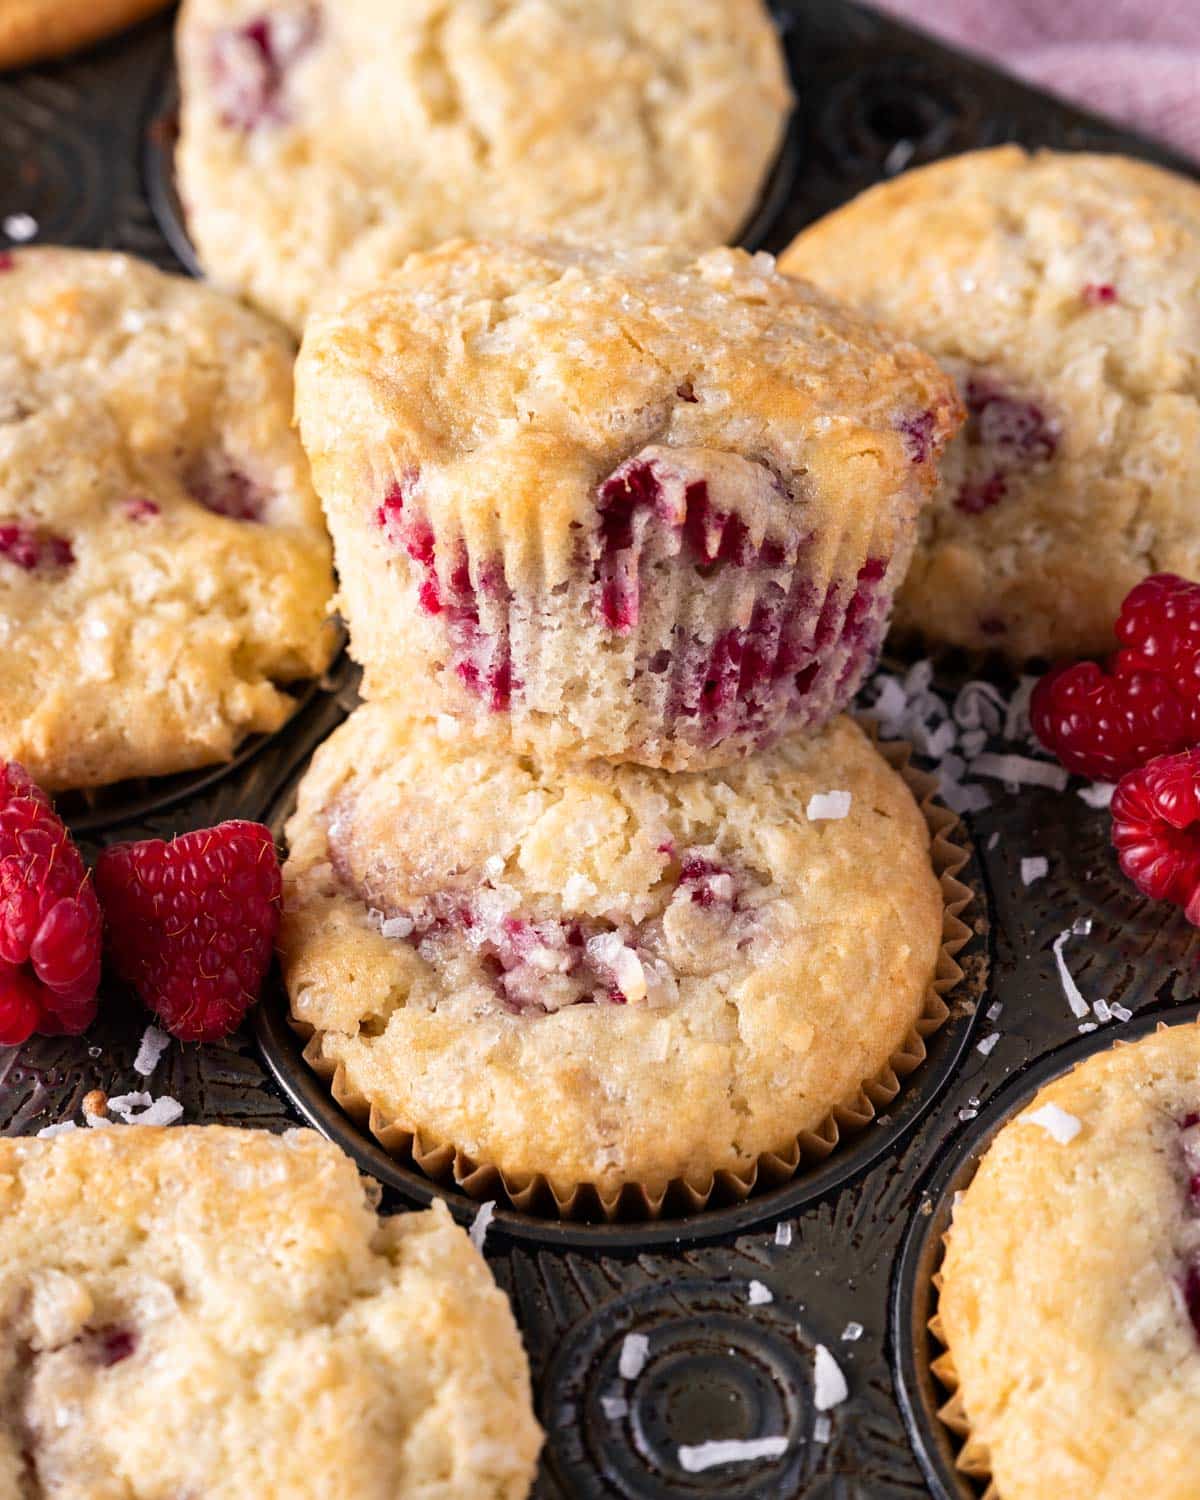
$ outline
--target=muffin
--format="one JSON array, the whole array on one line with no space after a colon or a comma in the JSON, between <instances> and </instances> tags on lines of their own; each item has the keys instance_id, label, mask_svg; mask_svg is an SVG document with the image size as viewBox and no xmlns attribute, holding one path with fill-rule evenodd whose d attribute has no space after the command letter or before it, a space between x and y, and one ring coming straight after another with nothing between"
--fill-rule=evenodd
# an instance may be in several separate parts
<instances>
[{"instance_id":1,"label":"muffin","mask_svg":"<svg viewBox=\"0 0 1200 1500\"><path fill-rule=\"evenodd\" d=\"M0 697L0 760L18 759L46 789L82 787L179 771L227 759L247 734L278 729L295 705L285 686L323 671L336 643L327 615L333 582L329 544L304 455L291 426L293 350L279 330L211 290L122 255L61 249L32 249L0 255L0 638L4 652L4 690Z\"/></svg>"},{"instance_id":2,"label":"muffin","mask_svg":"<svg viewBox=\"0 0 1200 1500\"><path fill-rule=\"evenodd\" d=\"M457 0L347 0L324 5L298 0L186 0L177 33L182 102L177 168L193 241L208 274L298 329L329 282L371 283L415 251L455 238L569 231L581 238L710 246L734 237L749 216L780 143L791 101L782 50L763 0Z\"/></svg>"},{"instance_id":3,"label":"muffin","mask_svg":"<svg viewBox=\"0 0 1200 1500\"><path fill-rule=\"evenodd\" d=\"M724 772L670 773L600 761L567 763L504 751L480 730L451 719L409 719L393 701L362 705L315 755L288 826L280 950L294 1020L312 1036L306 1056L386 1144L439 1176L453 1168L472 1190L538 1197L546 1183L564 1213L597 1200L609 1214L675 1199L704 1202L718 1177L751 1184L759 1167L790 1176L804 1147L827 1152L850 1114L861 1124L923 1054L920 1038L947 1014L937 994L945 909L926 822L905 782L847 717L812 737L793 736Z\"/></svg>"},{"instance_id":4,"label":"muffin","mask_svg":"<svg viewBox=\"0 0 1200 1500\"><path fill-rule=\"evenodd\" d=\"M847 704L877 655L894 589L908 567L918 511L936 481L936 457L960 416L951 383L929 359L775 272L771 257L735 251L632 250L458 242L410 259L400 271L309 324L297 368L297 419L335 541L342 604L368 697L419 694L422 704L483 719L518 745L680 769L725 764L794 729L816 729Z\"/></svg>"},{"instance_id":5,"label":"muffin","mask_svg":"<svg viewBox=\"0 0 1200 1500\"><path fill-rule=\"evenodd\" d=\"M1143 1491L1158 1500L1192 1500L1196 1493L1200 1411L1200 1027L1186 1023L1091 1057L1047 1087L999 1132L955 1209L942 1273L939 1332L950 1348L943 1371L958 1391L949 1417L969 1432L968 1464L989 1466L1001 1500L1118 1500Z\"/></svg>"},{"instance_id":6,"label":"muffin","mask_svg":"<svg viewBox=\"0 0 1200 1500\"><path fill-rule=\"evenodd\" d=\"M311 1131L271 1133L214 1127L111 1126L56 1137L0 1140L0 1495L63 1500L154 1500L167 1496L238 1500L254 1495L302 1500L351 1495L366 1500L523 1500L531 1485L541 1435L532 1414L528 1367L511 1311L480 1257L444 1208L377 1219L366 1186L346 1157Z\"/></svg>"},{"instance_id":7,"label":"muffin","mask_svg":"<svg viewBox=\"0 0 1200 1500\"><path fill-rule=\"evenodd\" d=\"M1114 156L1038 153L1007 146L938 163L879 186L804 232L780 260L784 271L811 279L927 349L957 377L969 418L945 456L940 489L924 516L914 563L897 601L896 630L930 644L1000 652L1014 660L1098 655L1115 648L1112 628L1125 593L1146 575L1164 571L1200 578L1200 529L1194 517L1200 470L1200 185L1162 169Z\"/></svg>"},{"instance_id":8,"label":"muffin","mask_svg":"<svg viewBox=\"0 0 1200 1500\"><path fill-rule=\"evenodd\" d=\"M66 54L121 30L165 7L167 0L6 0L0 14L0 68L11 68Z\"/></svg>"}]
</instances>

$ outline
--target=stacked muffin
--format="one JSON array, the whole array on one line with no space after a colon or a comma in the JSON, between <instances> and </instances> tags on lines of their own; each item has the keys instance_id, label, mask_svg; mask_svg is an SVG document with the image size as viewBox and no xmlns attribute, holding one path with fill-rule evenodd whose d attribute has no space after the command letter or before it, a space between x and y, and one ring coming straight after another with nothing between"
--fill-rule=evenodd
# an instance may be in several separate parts
<instances>
[{"instance_id":1,"label":"stacked muffin","mask_svg":"<svg viewBox=\"0 0 1200 1500\"><path fill-rule=\"evenodd\" d=\"M301 788L285 876L284 965L296 1021L313 1032L308 1056L384 1141L435 1172L530 1202L547 1184L560 1208L660 1204L673 1188L702 1203L718 1181L747 1192L762 1166L784 1173L890 1089L934 1007L944 910L926 823L906 784L841 713L875 659L942 448L961 417L951 383L928 358L745 253L458 241L423 255L309 322L297 370L298 423L335 541L344 613L367 701L319 753Z\"/></svg>"}]
</instances>

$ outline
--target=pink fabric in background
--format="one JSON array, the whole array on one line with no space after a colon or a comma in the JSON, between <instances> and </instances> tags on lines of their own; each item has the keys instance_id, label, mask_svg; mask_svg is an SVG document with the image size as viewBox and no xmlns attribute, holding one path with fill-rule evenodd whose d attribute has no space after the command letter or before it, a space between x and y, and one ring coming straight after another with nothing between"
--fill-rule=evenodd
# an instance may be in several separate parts
<instances>
[{"instance_id":1,"label":"pink fabric in background","mask_svg":"<svg viewBox=\"0 0 1200 1500\"><path fill-rule=\"evenodd\" d=\"M982 54L1029 81L1163 139L1187 154L1200 157L1200 0L872 0L880 8L965 49Z\"/></svg>"}]
</instances>

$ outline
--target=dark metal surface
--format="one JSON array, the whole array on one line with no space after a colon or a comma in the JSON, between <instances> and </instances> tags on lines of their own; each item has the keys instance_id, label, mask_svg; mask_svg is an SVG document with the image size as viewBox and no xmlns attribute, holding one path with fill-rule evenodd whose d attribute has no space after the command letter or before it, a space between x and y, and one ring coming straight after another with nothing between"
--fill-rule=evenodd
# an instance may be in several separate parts
<instances>
[{"instance_id":1,"label":"dark metal surface","mask_svg":"<svg viewBox=\"0 0 1200 1500\"><path fill-rule=\"evenodd\" d=\"M500 1210L486 1248L498 1278L511 1295L526 1340L548 1444L536 1492L540 1500L783 1500L796 1496L873 1500L964 1495L930 1412L922 1315L932 1240L945 1197L993 1124L988 1098L1016 1078L1001 1111L1061 1061L1121 1034L1111 1026L1042 1065L1039 1060L1079 1038L1056 976L1050 943L1079 916L1094 918L1092 934L1071 945L1072 968L1082 989L1138 1012L1189 1015L1198 939L1180 915L1142 901L1120 878L1107 843L1107 818L1068 794L996 790L991 808L971 821L978 851L974 880L990 896L990 983L981 1007L999 1005L999 1042L986 1058L974 1048L980 1022L963 1013L930 1044L931 1061L910 1080L883 1124L795 1184L687 1222L615 1229L547 1224ZM830 0L790 0L777 6L799 97L789 141L746 238L778 250L809 220L901 166L1011 138L1032 145L1125 150L1173 165L1171 155L862 10ZM126 249L176 269L188 254L170 184L170 17L64 64L0 78L0 215L31 213L44 240ZM285 731L249 748L230 769L65 802L88 856L110 839L174 834L230 816L277 816L299 769L352 702L352 675L344 665L312 693ZM280 1090L248 1029L224 1046L170 1049L147 1086L182 1100L188 1117L278 1129L325 1108L322 1091L302 1089L276 996L261 1013L259 1033L288 1079ZM111 993L91 1035L0 1052L0 1132L24 1133L77 1113L89 1088L120 1092L144 1085L131 1064L146 1019L125 995ZM781 1434L792 1439L782 1458L688 1474L678 1464L680 1443ZM851 1386L821 1441L812 1399L813 1354L818 1342L832 1349ZM384 1202L397 1210L442 1190L367 1153L347 1134L344 1141L388 1184ZM650 1358L638 1377L624 1382L616 1366L626 1332L650 1334ZM1021 855L1048 854L1051 875L1027 891L1018 876ZM749 1305L749 1280L766 1284L774 1300ZM444 1194L461 1218L475 1211L460 1195ZM848 1322L864 1327L857 1342L841 1339ZM777 1243L776 1223L791 1229L790 1243Z\"/></svg>"}]
</instances>

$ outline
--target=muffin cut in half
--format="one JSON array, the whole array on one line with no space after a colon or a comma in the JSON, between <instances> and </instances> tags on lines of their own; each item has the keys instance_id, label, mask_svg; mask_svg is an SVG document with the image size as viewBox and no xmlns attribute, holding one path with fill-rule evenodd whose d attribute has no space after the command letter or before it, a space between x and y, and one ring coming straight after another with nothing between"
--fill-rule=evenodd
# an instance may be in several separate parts
<instances>
[{"instance_id":1,"label":"muffin cut in half","mask_svg":"<svg viewBox=\"0 0 1200 1500\"><path fill-rule=\"evenodd\" d=\"M964 428L944 456L940 489L923 516L914 562L897 600L896 629L928 643L1001 653L1014 660L1101 655L1115 648L1112 628L1124 597L1145 575L1165 571L1200 578L1200 298L1200 184L1161 168L1116 156L1025 151L1007 146L935 163L878 186L803 232L779 261L785 272L809 279L929 351L957 378L968 416Z\"/></svg>"},{"instance_id":2,"label":"muffin cut in half","mask_svg":"<svg viewBox=\"0 0 1200 1500\"><path fill-rule=\"evenodd\" d=\"M120 254L49 248L0 254L0 638L5 658L0 707L0 760L18 759L47 790L78 788L190 769L227 759L247 734L278 729L295 707L285 685L322 672L337 642L327 614L333 586L330 546L305 457L291 425L293 348L281 330L213 290Z\"/></svg>"},{"instance_id":3,"label":"muffin cut in half","mask_svg":"<svg viewBox=\"0 0 1200 1500\"><path fill-rule=\"evenodd\" d=\"M959 1464L977 1477L992 1476L999 1500L1120 1500L1144 1490L1156 1500L1194 1500L1200 1439L1200 1026L1180 1024L1089 1058L1047 1086L997 1134L955 1209L941 1272L935 1333L949 1349L935 1368L955 1393L943 1416L965 1443Z\"/></svg>"},{"instance_id":4,"label":"muffin cut in half","mask_svg":"<svg viewBox=\"0 0 1200 1500\"><path fill-rule=\"evenodd\" d=\"M498 749L484 733L451 719L410 719L393 703L366 703L320 749L302 783L289 833L280 952L294 1020L312 1036L306 1056L386 1145L438 1177L453 1172L476 1194L505 1190L516 1202L542 1201L545 1184L565 1214L598 1203L606 1214L657 1212L671 1188L673 1203L703 1204L715 1184L744 1197L760 1169L776 1182L838 1140L838 1124L863 1123L924 1054L921 1039L947 1016L938 992L958 973L945 947L966 934L945 908L965 888L940 884L931 862L931 832L909 788L853 722L842 717L816 737L793 736L726 771L671 773L598 761L570 764Z\"/></svg>"},{"instance_id":5,"label":"muffin cut in half","mask_svg":"<svg viewBox=\"0 0 1200 1500\"><path fill-rule=\"evenodd\" d=\"M877 655L894 589L908 567L918 512L936 481L936 457L961 416L951 383L928 358L777 273L770 257L723 249L700 256L663 247L633 251L459 242L410 259L400 272L309 324L297 368L298 421L334 538L345 614L369 699L397 695L484 719L519 745L678 769L727 764L792 729L816 729L847 704Z\"/></svg>"},{"instance_id":6,"label":"muffin cut in half","mask_svg":"<svg viewBox=\"0 0 1200 1500\"><path fill-rule=\"evenodd\" d=\"M0 1139L0 1494L7 1500L158 1500L162 1497L400 1500L523 1500L530 1490L541 1436L532 1413L528 1365L510 1308L480 1256L440 1203L432 1211L377 1218L371 1189L341 1152L311 1131L268 1132L217 1127L112 1126L39 1139Z\"/></svg>"}]
</instances>

